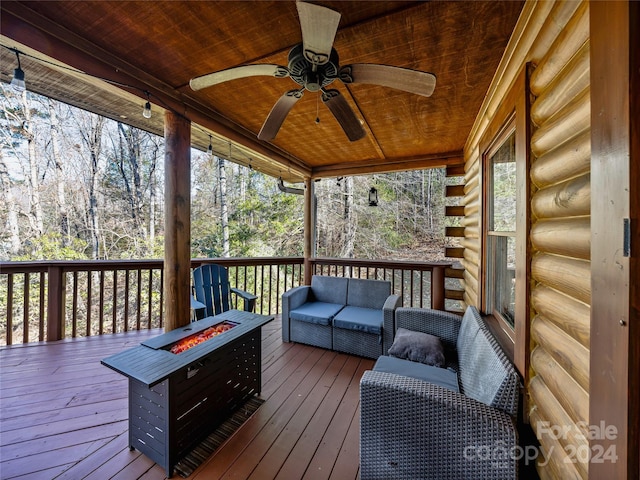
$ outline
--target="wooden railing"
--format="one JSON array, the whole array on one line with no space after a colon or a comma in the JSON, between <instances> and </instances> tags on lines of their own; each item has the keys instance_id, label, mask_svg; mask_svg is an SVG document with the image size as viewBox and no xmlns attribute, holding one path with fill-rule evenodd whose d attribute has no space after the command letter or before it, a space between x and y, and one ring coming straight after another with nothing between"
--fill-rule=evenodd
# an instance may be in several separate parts
<instances>
[{"instance_id":1,"label":"wooden railing","mask_svg":"<svg viewBox=\"0 0 640 480\"><path fill-rule=\"evenodd\" d=\"M99 261L60 261L0 262L0 345L41 341L163 327L163 260L103 260ZM314 258L309 263L314 274L391 280L393 292L402 296L404 306L445 308L445 272L451 264L442 262L412 262L325 258ZM281 295L288 289L304 283L304 260L301 256L280 258L240 258L192 259L192 269L204 263L220 263L228 268L231 285L258 295L255 312L265 314L279 314L281 310Z\"/></svg>"},{"instance_id":2,"label":"wooden railing","mask_svg":"<svg viewBox=\"0 0 640 480\"><path fill-rule=\"evenodd\" d=\"M398 261L380 261L360 259L316 258L311 260L313 274L383 280L391 281L392 293L402 296L402 305L411 307L445 309L445 270L451 266L452 262L420 262Z\"/></svg>"}]
</instances>

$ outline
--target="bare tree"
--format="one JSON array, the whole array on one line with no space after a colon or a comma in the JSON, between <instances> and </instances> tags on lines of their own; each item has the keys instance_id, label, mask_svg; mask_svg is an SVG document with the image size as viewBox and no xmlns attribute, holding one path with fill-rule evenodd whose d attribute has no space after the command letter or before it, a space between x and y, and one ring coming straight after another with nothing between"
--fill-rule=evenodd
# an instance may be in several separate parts
<instances>
[{"instance_id":1,"label":"bare tree","mask_svg":"<svg viewBox=\"0 0 640 480\"><path fill-rule=\"evenodd\" d=\"M34 232L34 236L39 237L44 233L44 227L42 210L42 206L40 200L39 171L37 160L35 137L33 125L31 122L31 109L27 95L27 91L23 89L21 98L22 100L22 111L24 119L22 125L22 135L27 141L27 145L29 169L29 176L28 174L30 199L29 217L31 221L32 228Z\"/></svg>"},{"instance_id":2,"label":"bare tree","mask_svg":"<svg viewBox=\"0 0 640 480\"><path fill-rule=\"evenodd\" d=\"M356 221L355 217L353 192L354 188L354 181L353 177L346 177L344 180L344 214L343 218L344 224L344 238L342 252L342 258L353 258L354 252L356 229Z\"/></svg>"},{"instance_id":3,"label":"bare tree","mask_svg":"<svg viewBox=\"0 0 640 480\"><path fill-rule=\"evenodd\" d=\"M87 162L89 167L87 183L88 183L88 210L87 212L89 223L91 250L93 259L98 259L100 256L101 234L100 227L100 212L98 206L99 183L101 168L100 159L102 144L102 136L104 124L104 117L91 114L85 114L87 121L85 125L78 125L80 134L86 150Z\"/></svg>"},{"instance_id":4,"label":"bare tree","mask_svg":"<svg viewBox=\"0 0 640 480\"><path fill-rule=\"evenodd\" d=\"M18 212L17 207L12 190L12 184L4 158L2 149L0 149L0 182L2 186L3 195L6 202L7 214L7 224L9 233L10 243L9 254L14 255L18 253L21 247L20 234L18 220Z\"/></svg>"},{"instance_id":5,"label":"bare tree","mask_svg":"<svg viewBox=\"0 0 640 480\"><path fill-rule=\"evenodd\" d=\"M57 199L59 213L60 217L59 222L59 227L62 238L62 246L68 246L70 239L70 230L67 205L65 191L65 175L63 169L62 159L60 151L60 141L59 137L60 129L60 125L57 114L55 101L48 98L48 107L50 127L52 154L55 171Z\"/></svg>"},{"instance_id":6,"label":"bare tree","mask_svg":"<svg viewBox=\"0 0 640 480\"><path fill-rule=\"evenodd\" d=\"M114 149L115 162L117 165L125 188L127 201L131 218L133 222L135 230L143 235L147 235L143 226L143 217L142 213L143 201L141 166L141 131L130 127L125 127L123 123L118 122L118 148Z\"/></svg>"},{"instance_id":7,"label":"bare tree","mask_svg":"<svg viewBox=\"0 0 640 480\"><path fill-rule=\"evenodd\" d=\"M223 237L223 248L222 257L229 257L230 253L229 228L227 202L227 191L225 165L225 160L220 157L215 157L218 165L218 172L220 192L221 222Z\"/></svg>"}]
</instances>

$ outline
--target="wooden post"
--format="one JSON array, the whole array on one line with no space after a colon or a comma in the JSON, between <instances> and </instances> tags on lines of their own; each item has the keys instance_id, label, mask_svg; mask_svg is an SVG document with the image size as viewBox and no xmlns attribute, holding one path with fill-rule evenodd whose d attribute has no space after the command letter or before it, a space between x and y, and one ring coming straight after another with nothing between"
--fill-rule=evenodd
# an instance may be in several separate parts
<instances>
[{"instance_id":1,"label":"wooden post","mask_svg":"<svg viewBox=\"0 0 640 480\"><path fill-rule=\"evenodd\" d=\"M304 285L311 285L312 270L311 259L313 255L315 238L314 201L313 180L307 177L305 180L304 205L304 250L303 254L304 258Z\"/></svg>"},{"instance_id":2,"label":"wooden post","mask_svg":"<svg viewBox=\"0 0 640 480\"><path fill-rule=\"evenodd\" d=\"M66 292L66 277L63 268L59 266L51 265L48 269L47 309L47 341L61 340L64 336Z\"/></svg>"},{"instance_id":3,"label":"wooden post","mask_svg":"<svg viewBox=\"0 0 640 480\"><path fill-rule=\"evenodd\" d=\"M640 418L640 292L639 233L640 204L640 119L637 113L640 108L640 28L640 5L636 2L602 2L590 1L591 91L591 326L589 397L590 401L589 424L599 428L598 433L591 438L590 453L603 452L589 463L589 478L637 479L640 469Z\"/></svg>"},{"instance_id":4,"label":"wooden post","mask_svg":"<svg viewBox=\"0 0 640 480\"><path fill-rule=\"evenodd\" d=\"M445 265L442 266L434 266L431 273L431 290L432 308L438 310L445 310Z\"/></svg>"},{"instance_id":5,"label":"wooden post","mask_svg":"<svg viewBox=\"0 0 640 480\"><path fill-rule=\"evenodd\" d=\"M163 286L165 303L165 331L169 331L188 324L190 320L190 288L191 282L190 257L190 122L178 114L168 111L165 114L165 241L164 264L164 282Z\"/></svg>"}]
</instances>

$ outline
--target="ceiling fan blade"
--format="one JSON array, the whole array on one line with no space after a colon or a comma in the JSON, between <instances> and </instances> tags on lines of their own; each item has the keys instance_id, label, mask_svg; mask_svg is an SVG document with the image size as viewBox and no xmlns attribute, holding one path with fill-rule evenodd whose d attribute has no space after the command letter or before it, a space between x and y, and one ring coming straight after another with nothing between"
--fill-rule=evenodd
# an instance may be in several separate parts
<instances>
[{"instance_id":1,"label":"ceiling fan blade","mask_svg":"<svg viewBox=\"0 0 640 480\"><path fill-rule=\"evenodd\" d=\"M343 66L339 72L339 77L345 84L355 83L374 84L402 90L411 93L428 97L432 94L435 88L436 78L433 74L416 70L399 67L375 64L354 64Z\"/></svg>"},{"instance_id":2,"label":"ceiling fan blade","mask_svg":"<svg viewBox=\"0 0 640 480\"><path fill-rule=\"evenodd\" d=\"M276 136L284 120L297 101L302 97L304 89L300 89L298 90L290 90L280 97L280 98L272 108L259 133L258 134L258 139L265 141L273 140Z\"/></svg>"},{"instance_id":3,"label":"ceiling fan blade","mask_svg":"<svg viewBox=\"0 0 640 480\"><path fill-rule=\"evenodd\" d=\"M248 65L230 68L191 79L189 83L191 88L196 91L214 85L236 79L253 76L271 76L279 78L283 78L289 76L289 72L287 68L283 66L272 64L258 64L254 65Z\"/></svg>"},{"instance_id":4,"label":"ceiling fan blade","mask_svg":"<svg viewBox=\"0 0 640 480\"><path fill-rule=\"evenodd\" d=\"M339 91L334 89L322 90L322 101L327 106L342 128L351 142L356 141L364 137L366 133L360 121L351 108L345 98L341 95Z\"/></svg>"},{"instance_id":5,"label":"ceiling fan blade","mask_svg":"<svg viewBox=\"0 0 640 480\"><path fill-rule=\"evenodd\" d=\"M302 34L304 54L306 59L314 65L322 65L328 62L331 52L341 15L340 13L319 5L298 1L297 6Z\"/></svg>"}]
</instances>

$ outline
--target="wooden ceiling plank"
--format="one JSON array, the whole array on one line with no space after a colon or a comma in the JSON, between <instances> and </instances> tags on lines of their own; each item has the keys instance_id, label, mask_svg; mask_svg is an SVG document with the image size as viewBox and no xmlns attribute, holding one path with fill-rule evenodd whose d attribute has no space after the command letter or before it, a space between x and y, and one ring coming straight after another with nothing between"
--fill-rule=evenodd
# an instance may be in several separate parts
<instances>
[{"instance_id":1,"label":"wooden ceiling plank","mask_svg":"<svg viewBox=\"0 0 640 480\"><path fill-rule=\"evenodd\" d=\"M16 2L2 2L1 28L4 35L33 49L84 72L97 81L107 79L111 82L135 87L122 89L140 97L143 91L150 91L156 102L229 139L268 157L285 168L294 168L304 175L311 170L304 162L288 152L277 151L264 142L260 142L252 138L253 134L230 122L216 112L204 108L195 102L188 101L185 97L177 98L171 89L152 78L141 80L137 76L148 77L131 67L138 74L134 76L122 70L126 64L115 58L122 67L115 67L101 58L94 56L98 51L112 62L114 57L62 28ZM153 84L145 84L149 80Z\"/></svg>"}]
</instances>

